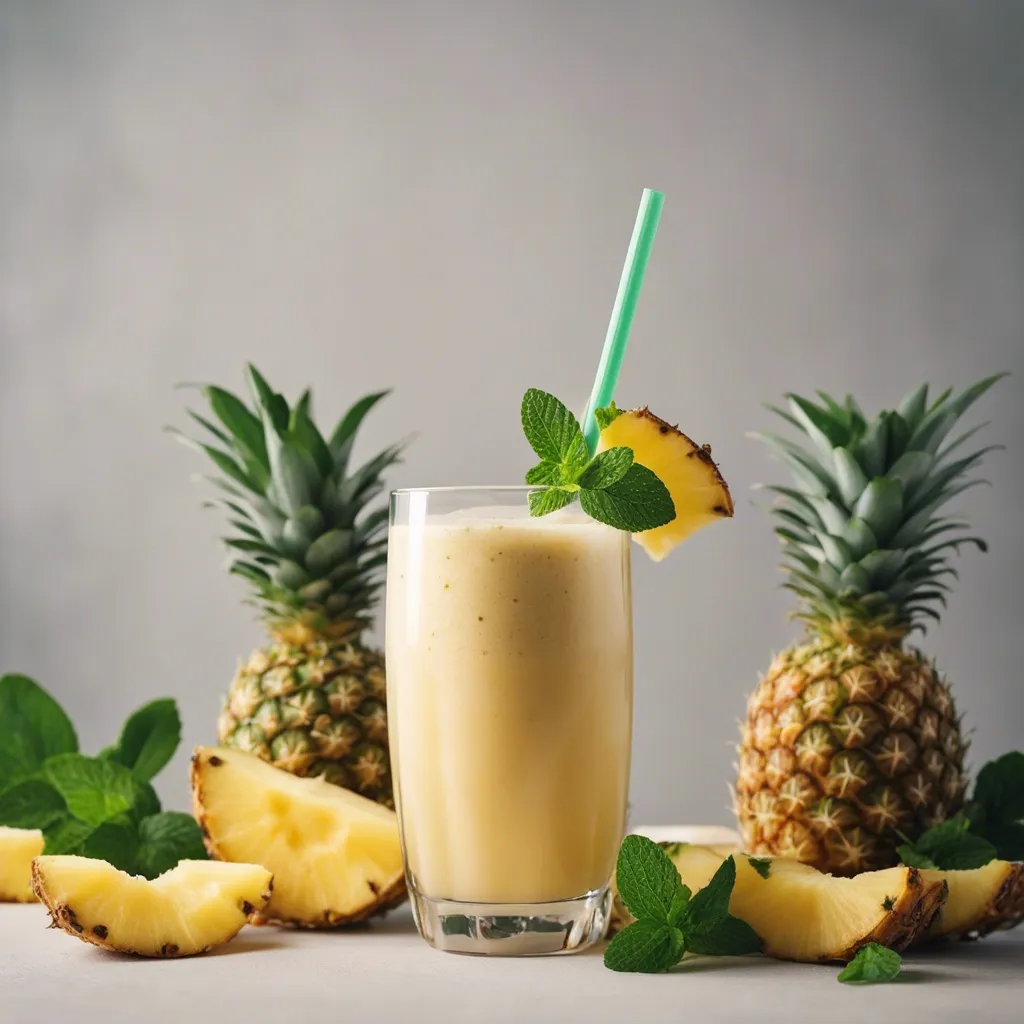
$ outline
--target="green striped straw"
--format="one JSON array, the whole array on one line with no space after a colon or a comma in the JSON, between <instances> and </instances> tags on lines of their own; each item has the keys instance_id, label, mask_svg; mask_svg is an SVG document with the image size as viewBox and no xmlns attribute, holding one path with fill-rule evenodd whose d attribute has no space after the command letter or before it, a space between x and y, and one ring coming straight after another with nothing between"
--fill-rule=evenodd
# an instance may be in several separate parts
<instances>
[{"instance_id":1,"label":"green striped straw","mask_svg":"<svg viewBox=\"0 0 1024 1024\"><path fill-rule=\"evenodd\" d=\"M599 434L599 430L594 414L595 409L608 406L611 402L619 375L646 268L649 260L664 200L663 193L645 189L642 196L613 308L597 373L583 421L584 434L591 454L595 452Z\"/></svg>"}]
</instances>

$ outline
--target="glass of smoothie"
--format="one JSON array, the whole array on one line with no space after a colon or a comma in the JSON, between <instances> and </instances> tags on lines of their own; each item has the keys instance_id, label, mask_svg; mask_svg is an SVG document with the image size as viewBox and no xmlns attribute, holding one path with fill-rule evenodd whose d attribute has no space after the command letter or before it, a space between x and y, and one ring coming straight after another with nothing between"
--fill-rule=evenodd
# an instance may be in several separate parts
<instances>
[{"instance_id":1,"label":"glass of smoothie","mask_svg":"<svg viewBox=\"0 0 1024 1024\"><path fill-rule=\"evenodd\" d=\"M633 656L629 534L590 519L576 506L537 519L529 515L529 486L410 489L393 492L390 509L386 626L391 759L406 870L417 926L431 946L453 952L507 955L542 954L579 950L601 939L606 929L616 854L625 830L632 722Z\"/></svg>"}]
</instances>

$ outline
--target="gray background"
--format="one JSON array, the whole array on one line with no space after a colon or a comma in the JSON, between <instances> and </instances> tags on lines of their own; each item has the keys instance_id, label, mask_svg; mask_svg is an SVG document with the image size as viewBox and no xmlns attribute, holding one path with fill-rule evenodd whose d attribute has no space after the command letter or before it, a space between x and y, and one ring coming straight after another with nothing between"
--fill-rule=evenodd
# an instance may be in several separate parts
<instances>
[{"instance_id":1,"label":"gray background","mask_svg":"<svg viewBox=\"0 0 1024 1024\"><path fill-rule=\"evenodd\" d=\"M106 743L128 710L154 695L175 694L185 715L186 745L158 786L171 805L184 806L186 747L211 739L221 690L260 634L238 582L223 573L217 514L200 510L199 460L160 431L185 419L176 381L204 379L239 388L244 359L252 359L291 396L312 381L324 420L366 390L392 384L396 392L368 421L360 451L418 432L393 485L517 481L531 459L516 423L522 389L540 385L581 406L589 389L641 187L661 188L668 199L618 396L626 404L646 403L713 447L737 498L737 519L701 533L659 567L635 558L637 647L635 821L724 821L736 720L759 671L791 635L768 517L752 505L751 485L782 473L743 432L768 423L759 403L788 390L852 390L873 410L925 379L959 387L1000 368L1018 371L983 403L991 437L1011 445L988 466L995 487L970 492L964 505L993 552L961 559L962 579L943 626L925 639L953 680L980 761L1024 742L1018 583L1024 573L1021 375L1024 325L1024 4L915 2L439 3L5 2L0 3L0 656L3 668L35 674L71 711L87 751Z\"/></svg>"}]
</instances>

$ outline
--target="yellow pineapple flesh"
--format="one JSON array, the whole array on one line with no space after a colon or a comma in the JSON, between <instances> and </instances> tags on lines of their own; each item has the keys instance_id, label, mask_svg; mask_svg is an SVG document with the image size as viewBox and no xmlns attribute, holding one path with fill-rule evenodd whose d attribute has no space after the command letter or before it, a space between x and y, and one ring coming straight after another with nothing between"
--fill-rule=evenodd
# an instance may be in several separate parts
<instances>
[{"instance_id":1,"label":"yellow pineapple flesh","mask_svg":"<svg viewBox=\"0 0 1024 1024\"><path fill-rule=\"evenodd\" d=\"M728 911L748 923L763 940L765 953L776 958L810 962L851 960L861 947L873 941L900 951L923 935L946 896L947 887L942 880L926 881L918 869L902 867L867 873L851 879L827 875L794 860L773 857L753 861L747 855L721 847L671 845L666 848L683 882L694 892L705 886L729 854L735 857L736 879Z\"/></svg>"},{"instance_id":2,"label":"yellow pineapple flesh","mask_svg":"<svg viewBox=\"0 0 1024 1024\"><path fill-rule=\"evenodd\" d=\"M655 416L646 408L621 412L601 430L598 451L622 445L632 449L635 462L653 471L667 487L675 505L676 517L664 526L638 534L633 537L654 561L661 561L680 543L695 531L720 519L734 516L734 506L728 487L711 456L710 446L697 444L675 427Z\"/></svg>"},{"instance_id":3,"label":"yellow pineapple flesh","mask_svg":"<svg viewBox=\"0 0 1024 1024\"><path fill-rule=\"evenodd\" d=\"M258 920L316 929L357 922L396 905L406 897L397 816L390 809L319 778L299 778L241 750L223 748L197 748L191 762L194 806L210 855L226 861L255 861L268 867L275 875L274 893Z\"/></svg>"},{"instance_id":4,"label":"yellow pineapple flesh","mask_svg":"<svg viewBox=\"0 0 1024 1024\"><path fill-rule=\"evenodd\" d=\"M0 902L34 902L36 898L32 888L32 859L43 853L44 837L40 830L15 828L0 826Z\"/></svg>"},{"instance_id":5,"label":"yellow pineapple flesh","mask_svg":"<svg viewBox=\"0 0 1024 1024\"><path fill-rule=\"evenodd\" d=\"M1024 918L1024 863L995 860L977 869L943 871L921 870L926 883L941 880L948 884L949 896L926 934L927 939L981 936L998 929L1015 926Z\"/></svg>"},{"instance_id":6,"label":"yellow pineapple flesh","mask_svg":"<svg viewBox=\"0 0 1024 1024\"><path fill-rule=\"evenodd\" d=\"M181 957L203 953L232 939L254 914L266 905L273 887L272 874L260 865L185 860L153 881L126 874L105 861L77 856L38 856L31 867L35 894L47 907L54 926L79 939L111 950L148 957Z\"/></svg>"}]
</instances>

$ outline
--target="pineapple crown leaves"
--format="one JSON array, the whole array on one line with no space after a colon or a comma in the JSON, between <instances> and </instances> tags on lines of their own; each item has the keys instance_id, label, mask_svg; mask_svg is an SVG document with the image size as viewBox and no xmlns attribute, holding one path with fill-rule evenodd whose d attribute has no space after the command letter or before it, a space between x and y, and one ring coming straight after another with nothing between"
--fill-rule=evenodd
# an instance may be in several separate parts
<instances>
[{"instance_id":1,"label":"pineapple crown leaves","mask_svg":"<svg viewBox=\"0 0 1024 1024\"><path fill-rule=\"evenodd\" d=\"M987 482L969 476L987 454L1003 446L989 445L962 453L964 446L986 423L947 440L958 419L1005 374L995 374L972 385L955 397L950 389L929 403L927 383L907 395L896 409L867 418L852 395L840 402L819 390L818 403L794 394L787 395L787 408L767 406L799 435L796 440L770 432L754 432L793 473L795 486L766 486L777 498L772 509L789 579L784 585L799 597L799 617L816 626L843 619L902 632L924 628L925 619L939 620L936 605L945 607L950 578L958 578L949 558L968 544L987 551L986 541L968 533L969 524L958 517L939 514L943 506L964 491Z\"/></svg>"},{"instance_id":2,"label":"pineapple crown leaves","mask_svg":"<svg viewBox=\"0 0 1024 1024\"><path fill-rule=\"evenodd\" d=\"M253 404L214 384L197 386L209 406L210 417L187 410L193 421L203 429L202 441L168 427L179 440L209 457L219 473L208 480L224 494L204 504L226 510L232 533L223 539L233 555L228 570L251 583L258 604L271 621L301 619L316 630L342 621L360 624L375 602L386 557L387 507L372 504L384 488L381 473L398 461L407 441L391 445L354 469L349 466L358 429L371 409L390 392L385 390L364 395L347 410L329 435L322 434L314 421L311 390L304 391L292 407L251 363L246 374Z\"/></svg>"}]
</instances>

